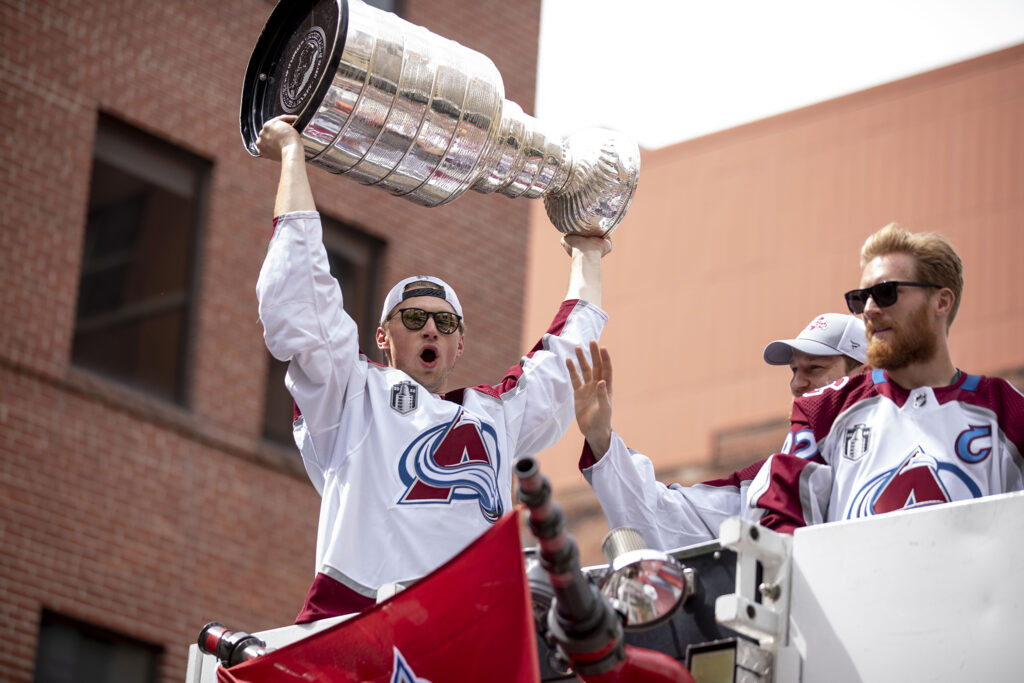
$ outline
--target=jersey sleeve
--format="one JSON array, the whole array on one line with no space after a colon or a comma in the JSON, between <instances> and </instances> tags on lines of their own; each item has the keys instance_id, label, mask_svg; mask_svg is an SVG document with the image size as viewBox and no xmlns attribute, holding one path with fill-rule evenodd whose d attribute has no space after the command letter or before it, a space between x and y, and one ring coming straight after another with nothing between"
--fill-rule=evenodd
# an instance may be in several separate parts
<instances>
[{"instance_id":1,"label":"jersey sleeve","mask_svg":"<svg viewBox=\"0 0 1024 683\"><path fill-rule=\"evenodd\" d=\"M286 384L302 414L303 429L295 431L307 471L318 490L322 490L323 476L337 436L343 407L365 390L367 362L359 357L357 326L344 310L341 289L330 273L319 216L317 212L295 212L282 215L275 220L275 230L257 282L259 309L266 344L274 358L290 362L286 378Z\"/></svg>"},{"instance_id":2,"label":"jersey sleeve","mask_svg":"<svg viewBox=\"0 0 1024 683\"><path fill-rule=\"evenodd\" d=\"M987 396L994 396L992 405L988 407L996 412L1000 431L1017 450L1017 454L1024 454L1024 394L1013 385L1004 379L987 377L980 380L985 390L981 393Z\"/></svg>"},{"instance_id":3,"label":"jersey sleeve","mask_svg":"<svg viewBox=\"0 0 1024 683\"><path fill-rule=\"evenodd\" d=\"M833 469L816 456L810 460L780 453L772 456L766 461L750 485L743 517L760 521L761 525L783 533L792 533L796 528L825 522L833 480Z\"/></svg>"},{"instance_id":4,"label":"jersey sleeve","mask_svg":"<svg viewBox=\"0 0 1024 683\"><path fill-rule=\"evenodd\" d=\"M499 384L474 388L502 401L506 426L515 443L514 458L535 454L558 441L574 420L573 390L565 361L568 357L575 359L575 347L586 347L591 340L598 340L608 317L598 306L580 300L566 300L561 305L549 329L517 365L511 366Z\"/></svg>"},{"instance_id":5,"label":"jersey sleeve","mask_svg":"<svg viewBox=\"0 0 1024 683\"><path fill-rule=\"evenodd\" d=\"M740 479L721 480L685 487L674 484L667 486L656 479L653 464L646 456L629 450L621 438L613 432L609 451L596 461L586 445L580 462L581 470L595 492L611 529L627 525L640 531L649 547L668 550L718 538L720 525L725 518L741 514L742 487Z\"/></svg>"},{"instance_id":6,"label":"jersey sleeve","mask_svg":"<svg viewBox=\"0 0 1024 683\"><path fill-rule=\"evenodd\" d=\"M818 446L832 423L828 417L836 408L831 405L839 395L835 385L829 385L820 390L806 394L794 401L790 421L790 429L781 450L764 463L749 486L743 514L748 519L759 520L762 525L786 533L792 533L797 527L824 522L831 494L832 469L823 458Z\"/></svg>"}]
</instances>

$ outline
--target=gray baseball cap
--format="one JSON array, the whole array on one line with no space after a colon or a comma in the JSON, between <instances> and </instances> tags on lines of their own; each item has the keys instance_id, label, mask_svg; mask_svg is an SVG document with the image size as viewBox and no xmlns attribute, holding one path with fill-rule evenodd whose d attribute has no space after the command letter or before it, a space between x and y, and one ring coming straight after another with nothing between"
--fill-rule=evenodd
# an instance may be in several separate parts
<instances>
[{"instance_id":1,"label":"gray baseball cap","mask_svg":"<svg viewBox=\"0 0 1024 683\"><path fill-rule=\"evenodd\" d=\"M848 314L827 313L817 316L795 339L777 340L770 343L765 347L763 354L765 362L772 365L785 365L789 363L795 349L811 355L824 356L846 355L863 364L867 362L867 343L864 323L858 318Z\"/></svg>"}]
</instances>

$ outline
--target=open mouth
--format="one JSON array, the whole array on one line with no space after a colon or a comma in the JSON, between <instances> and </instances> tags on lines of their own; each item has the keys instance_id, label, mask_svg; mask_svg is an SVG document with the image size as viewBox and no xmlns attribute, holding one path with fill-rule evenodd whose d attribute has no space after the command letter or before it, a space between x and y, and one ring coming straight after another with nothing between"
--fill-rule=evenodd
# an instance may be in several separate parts
<instances>
[{"instance_id":1,"label":"open mouth","mask_svg":"<svg viewBox=\"0 0 1024 683\"><path fill-rule=\"evenodd\" d=\"M427 364L431 364L436 361L437 357L436 350L430 348L426 348L421 351L420 357L423 362Z\"/></svg>"}]
</instances>

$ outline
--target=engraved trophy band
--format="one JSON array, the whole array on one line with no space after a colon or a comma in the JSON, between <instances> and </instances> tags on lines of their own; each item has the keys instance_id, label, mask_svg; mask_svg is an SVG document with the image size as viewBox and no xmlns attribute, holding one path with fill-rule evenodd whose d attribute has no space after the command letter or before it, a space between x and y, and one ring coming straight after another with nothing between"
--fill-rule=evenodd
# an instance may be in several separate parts
<instances>
[{"instance_id":1,"label":"engraved trophy band","mask_svg":"<svg viewBox=\"0 0 1024 683\"><path fill-rule=\"evenodd\" d=\"M258 155L255 143L264 122L279 115L294 114L308 162L429 207L451 202L468 189L514 197L544 198L546 210L555 227L563 233L608 234L621 222L636 190L641 159L637 143L624 135L604 129L589 129L564 137L550 134L537 119L524 113L519 105L504 98L503 80L493 62L484 55L358 0L282 0L272 13L257 42L247 68L241 101L240 124L243 141L250 154Z\"/></svg>"}]
</instances>

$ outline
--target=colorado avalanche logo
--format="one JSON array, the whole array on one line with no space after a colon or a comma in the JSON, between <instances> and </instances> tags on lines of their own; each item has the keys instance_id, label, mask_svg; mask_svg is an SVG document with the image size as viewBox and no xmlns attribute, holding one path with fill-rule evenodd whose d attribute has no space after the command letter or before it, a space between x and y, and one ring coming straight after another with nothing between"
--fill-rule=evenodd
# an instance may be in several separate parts
<instances>
[{"instance_id":1,"label":"colorado avalanche logo","mask_svg":"<svg viewBox=\"0 0 1024 683\"><path fill-rule=\"evenodd\" d=\"M393 672L389 683L431 683L428 679L417 677L397 647L393 647Z\"/></svg>"},{"instance_id":2,"label":"colorado avalanche logo","mask_svg":"<svg viewBox=\"0 0 1024 683\"><path fill-rule=\"evenodd\" d=\"M430 429L421 434L408 446L399 461L399 476L407 489L399 500L398 504L447 504L454 500L477 500L481 513L490 524L496 522L504 512L497 480L497 472L500 466L500 456L495 429L469 416L460 408L451 422Z\"/></svg>"},{"instance_id":3,"label":"colorado avalanche logo","mask_svg":"<svg viewBox=\"0 0 1024 683\"><path fill-rule=\"evenodd\" d=\"M846 514L847 519L870 516L902 509L906 509L970 498L977 498L981 496L980 488L967 474L954 464L940 462L925 452L921 446L917 446L898 467L883 472L870 480L854 497Z\"/></svg>"}]
</instances>

